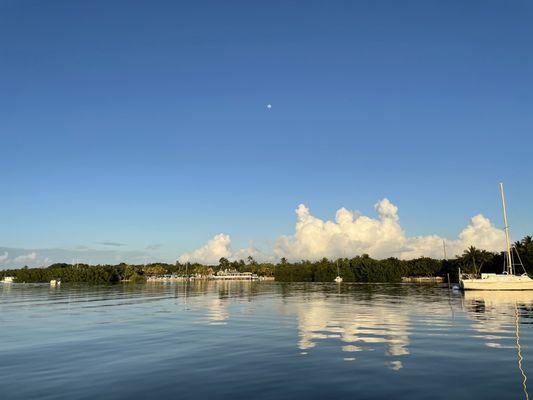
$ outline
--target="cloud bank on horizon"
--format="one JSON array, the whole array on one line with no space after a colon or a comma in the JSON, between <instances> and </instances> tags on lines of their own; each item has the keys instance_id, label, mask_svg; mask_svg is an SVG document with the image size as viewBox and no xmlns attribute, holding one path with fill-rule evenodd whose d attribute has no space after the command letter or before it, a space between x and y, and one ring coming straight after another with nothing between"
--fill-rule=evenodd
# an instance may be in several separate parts
<instances>
[{"instance_id":1,"label":"cloud bank on horizon","mask_svg":"<svg viewBox=\"0 0 533 400\"><path fill-rule=\"evenodd\" d=\"M109 250L104 250L83 246L79 246L75 248L39 248L33 249L0 247L0 269L20 268L25 266L34 267L45 267L53 263L73 263L77 262L95 264L106 264L110 263L117 264L123 262L136 264L140 264L147 261L162 261L159 256L148 251L131 250L119 251L113 249Z\"/></svg>"},{"instance_id":2,"label":"cloud bank on horizon","mask_svg":"<svg viewBox=\"0 0 533 400\"><path fill-rule=\"evenodd\" d=\"M34 251L31 252L27 254L20 255L14 258L14 262L17 263L30 263L36 260L37 258L37 253ZM7 256L7 251L6 254Z\"/></svg>"},{"instance_id":3,"label":"cloud bank on horizon","mask_svg":"<svg viewBox=\"0 0 533 400\"><path fill-rule=\"evenodd\" d=\"M233 260L244 259L250 255L259 260L273 260L284 257L291 261L305 260L315 260L325 257L331 258L348 257L365 254L378 259L393 257L407 259L421 257L443 258L443 240L446 244L448 257L460 254L470 246L491 251L503 251L505 238L504 231L495 227L489 219L480 214L473 217L465 228L461 231L456 239L448 239L433 235L408 237L400 224L397 207L385 198L375 204L377 219L343 208L337 210L334 221L329 220L325 221L312 215L306 205L300 204L296 210L297 219L294 234L277 238L272 252L261 252L253 247L232 251L230 236L222 233L215 236L200 248L180 256L178 261L182 263L195 262L210 264L217 264L221 256Z\"/></svg>"}]
</instances>

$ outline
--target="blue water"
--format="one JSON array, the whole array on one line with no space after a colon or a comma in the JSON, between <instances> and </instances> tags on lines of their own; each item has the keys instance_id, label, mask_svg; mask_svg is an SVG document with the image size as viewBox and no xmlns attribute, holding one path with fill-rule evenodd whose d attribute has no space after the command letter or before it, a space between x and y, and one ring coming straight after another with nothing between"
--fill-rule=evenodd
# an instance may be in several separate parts
<instances>
[{"instance_id":1,"label":"blue water","mask_svg":"<svg viewBox=\"0 0 533 400\"><path fill-rule=\"evenodd\" d=\"M533 372L532 338L533 293L457 293L437 286L342 284L285 284L270 282L202 282L196 283L97 286L65 284L56 289L46 285L0 284L0 399L223 399L349 398L354 399L518 399L526 397L522 373Z\"/></svg>"}]
</instances>

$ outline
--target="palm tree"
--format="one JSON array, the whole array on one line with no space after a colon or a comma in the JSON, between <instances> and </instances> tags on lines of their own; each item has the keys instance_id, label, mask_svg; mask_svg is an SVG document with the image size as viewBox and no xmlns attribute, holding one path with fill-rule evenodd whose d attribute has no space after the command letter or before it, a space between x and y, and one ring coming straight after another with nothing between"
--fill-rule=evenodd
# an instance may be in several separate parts
<instances>
[{"instance_id":1,"label":"palm tree","mask_svg":"<svg viewBox=\"0 0 533 400\"><path fill-rule=\"evenodd\" d=\"M251 265L255 265L256 263L255 259L254 259L250 254L247 258L248 263Z\"/></svg>"},{"instance_id":2,"label":"palm tree","mask_svg":"<svg viewBox=\"0 0 533 400\"><path fill-rule=\"evenodd\" d=\"M481 250L474 247L475 246L471 246L465 250L460 258L465 269L473 268L474 274L479 275L483 266L487 263L491 261L494 256L493 254L485 250Z\"/></svg>"}]
</instances>

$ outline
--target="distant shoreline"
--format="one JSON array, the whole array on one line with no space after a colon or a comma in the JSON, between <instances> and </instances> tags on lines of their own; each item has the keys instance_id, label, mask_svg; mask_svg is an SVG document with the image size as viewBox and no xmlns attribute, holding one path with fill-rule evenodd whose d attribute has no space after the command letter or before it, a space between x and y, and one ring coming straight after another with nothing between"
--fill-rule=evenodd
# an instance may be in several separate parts
<instances>
[{"instance_id":1,"label":"distant shoreline","mask_svg":"<svg viewBox=\"0 0 533 400\"><path fill-rule=\"evenodd\" d=\"M489 252L470 247L459 257L443 260L424 257L408 260L389 258L381 260L373 259L367 255L331 260L326 258L316 261L308 261L290 262L283 258L277 263L260 263L250 257L246 260L230 261L225 258L221 258L218 265L207 265L196 263L179 264L155 263L143 265L134 265L123 263L116 265L95 265L58 263L45 268L21 268L0 271L0 280L6 277L14 277L14 282L49 282L55 279L66 283L73 282L96 283L143 282L152 277L170 275L187 279L194 277L198 279L214 275L221 270L231 269L239 273L250 273L262 277L274 278L279 282L332 282L336 276L341 276L344 282L401 282L405 278L438 278L456 283L458 268L467 273L492 272L501 272L504 261L502 254ZM528 273L533 272L533 240L528 236L514 245Z\"/></svg>"}]
</instances>

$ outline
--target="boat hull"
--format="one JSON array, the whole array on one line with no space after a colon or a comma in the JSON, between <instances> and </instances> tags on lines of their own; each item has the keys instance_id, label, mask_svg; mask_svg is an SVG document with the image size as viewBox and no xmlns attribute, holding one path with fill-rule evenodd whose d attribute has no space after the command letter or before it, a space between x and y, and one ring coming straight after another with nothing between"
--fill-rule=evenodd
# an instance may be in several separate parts
<instances>
[{"instance_id":1,"label":"boat hull","mask_svg":"<svg viewBox=\"0 0 533 400\"><path fill-rule=\"evenodd\" d=\"M510 291L533 290L533 280L527 276L498 275L488 274L486 275L493 275L483 279L464 279L460 281L461 288L464 290L479 290L502 291Z\"/></svg>"}]
</instances>

